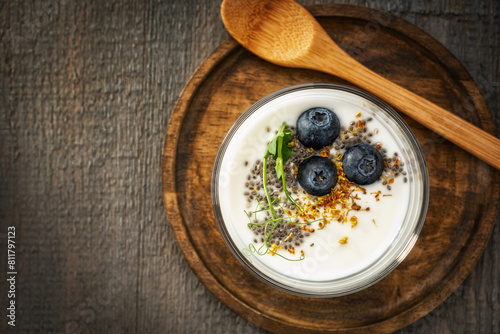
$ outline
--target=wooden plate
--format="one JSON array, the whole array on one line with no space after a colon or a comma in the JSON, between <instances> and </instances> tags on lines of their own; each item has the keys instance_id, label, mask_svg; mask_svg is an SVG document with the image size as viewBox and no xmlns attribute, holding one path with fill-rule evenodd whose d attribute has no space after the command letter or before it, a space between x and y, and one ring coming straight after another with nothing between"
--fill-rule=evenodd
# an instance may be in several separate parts
<instances>
[{"instance_id":1,"label":"wooden plate","mask_svg":"<svg viewBox=\"0 0 500 334\"><path fill-rule=\"evenodd\" d=\"M429 169L431 195L428 216L417 244L403 263L393 272L374 286L352 295L336 298L316 299L293 296L269 287L247 272L233 256L221 237L214 218L211 203L211 177L215 156L223 138L235 120L253 103L272 92L291 85L309 82L348 83L335 77L313 71L279 67L261 60L229 38L196 70L175 106L165 139L162 161L163 196L168 220L184 256L198 277L213 294L235 312L258 326L277 333L294 332L308 333L350 331L390 332L403 327L423 316L447 298L464 280L480 256L492 230L499 203L499 172L434 134L408 117L403 116L414 132L424 150ZM453 112L491 133L496 133L491 115L473 80L460 63L438 42L414 26L396 17L366 8L340 5L323 5L308 8L337 43L367 67L408 89Z\"/></svg>"}]
</instances>

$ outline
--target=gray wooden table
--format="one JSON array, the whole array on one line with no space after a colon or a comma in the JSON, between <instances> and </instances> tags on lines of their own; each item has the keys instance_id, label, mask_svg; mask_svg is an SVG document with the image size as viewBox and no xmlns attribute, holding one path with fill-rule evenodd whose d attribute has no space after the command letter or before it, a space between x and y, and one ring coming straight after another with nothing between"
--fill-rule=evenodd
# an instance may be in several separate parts
<instances>
[{"instance_id":1,"label":"gray wooden table","mask_svg":"<svg viewBox=\"0 0 500 334\"><path fill-rule=\"evenodd\" d=\"M238 316L212 296L193 274L176 244L166 218L161 197L160 155L168 121L178 95L196 68L228 35L219 16L220 0L108 1L41 0L33 1L1 0L0 5L0 295L1 332L38 333L265 333ZM347 0L342 2L384 10L415 24L444 44L468 69L480 88L500 130L500 2L492 0L395 1ZM399 333L500 333L500 235L497 217L497 225L483 255L473 271L456 292L430 314L404 329ZM9 290L6 236L10 226L16 230L15 298L5 298ZM15 299L15 327L8 325L6 309ZM302 0L302 5L333 2Z\"/></svg>"}]
</instances>

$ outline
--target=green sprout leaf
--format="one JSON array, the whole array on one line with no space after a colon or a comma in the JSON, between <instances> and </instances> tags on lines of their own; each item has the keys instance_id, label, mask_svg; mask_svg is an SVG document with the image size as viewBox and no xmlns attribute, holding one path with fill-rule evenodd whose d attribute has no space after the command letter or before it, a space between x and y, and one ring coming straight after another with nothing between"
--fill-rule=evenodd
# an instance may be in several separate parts
<instances>
[{"instance_id":1,"label":"green sprout leaf","mask_svg":"<svg viewBox=\"0 0 500 334\"><path fill-rule=\"evenodd\" d=\"M286 185L286 178L284 170L284 163L289 160L292 154L292 148L288 145L293 139L291 130L286 128L286 122L283 122L275 136L269 143L264 159L263 173L264 177L264 188L270 207L272 207L271 200L268 191L266 182L267 160L270 153L275 160L276 164L275 168L278 179L282 181L285 194L287 198L292 204L301 209L300 205L291 197ZM273 214L273 218L276 219L274 210L271 208L271 213Z\"/></svg>"},{"instance_id":2,"label":"green sprout leaf","mask_svg":"<svg viewBox=\"0 0 500 334\"><path fill-rule=\"evenodd\" d=\"M282 208L281 204L276 203L276 199L272 199L268 191L267 178L267 168L269 154L275 159L276 165L275 169L278 177L282 182L286 198L302 212L303 210L299 204L291 197L286 185L286 176L284 170L284 163L289 160L292 154L292 149L290 143L293 139L292 134L290 129L286 129L286 122L283 122L277 133L269 143L263 159L263 186L268 206L265 210L270 210L271 218L262 223L258 223L259 226L264 225L266 229L264 229L266 236L264 244L258 250L252 245L250 245L250 250L260 255L266 254L269 252L289 260L281 255L276 253L276 250L270 250L271 246L271 236L273 231L279 223L284 223L283 220L289 220L289 223L292 223L291 217L279 218L276 213L275 204ZM298 261L304 260L304 256L302 253ZM265 252L261 252L261 249L265 246L266 248ZM259 201L257 206L261 206L260 201ZM250 222L249 225L257 225ZM247 213L249 220L251 216Z\"/></svg>"},{"instance_id":3,"label":"green sprout leaf","mask_svg":"<svg viewBox=\"0 0 500 334\"><path fill-rule=\"evenodd\" d=\"M268 147L268 151L276 160L278 148L278 139L279 133L269 142Z\"/></svg>"},{"instance_id":4,"label":"green sprout leaf","mask_svg":"<svg viewBox=\"0 0 500 334\"><path fill-rule=\"evenodd\" d=\"M291 135L291 130L286 128L286 122L283 122L278 131L278 132L268 144L268 152L272 155L276 162L276 166L275 169L279 180L284 180L285 176L284 171L284 163L289 160L292 154L292 149L287 145L294 139Z\"/></svg>"},{"instance_id":5,"label":"green sprout leaf","mask_svg":"<svg viewBox=\"0 0 500 334\"><path fill-rule=\"evenodd\" d=\"M288 146L289 144L293 139L292 135L291 134L291 130L287 129L285 131L284 129L283 142L282 153L283 161L284 163L288 161L290 158L292 154L292 148Z\"/></svg>"}]
</instances>

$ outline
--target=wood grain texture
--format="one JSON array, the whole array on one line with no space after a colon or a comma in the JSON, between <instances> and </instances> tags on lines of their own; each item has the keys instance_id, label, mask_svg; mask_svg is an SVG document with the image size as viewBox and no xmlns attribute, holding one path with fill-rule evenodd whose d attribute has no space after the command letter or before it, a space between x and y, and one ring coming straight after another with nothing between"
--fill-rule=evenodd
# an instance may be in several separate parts
<instances>
[{"instance_id":1,"label":"wood grain texture","mask_svg":"<svg viewBox=\"0 0 500 334\"><path fill-rule=\"evenodd\" d=\"M211 174L218 148L228 130L243 111L260 98L278 89L302 82L326 82L345 83L343 79L308 70L284 68L261 60L229 39L209 57L196 72L185 88L174 110L168 129L163 154L162 167L166 213L177 241L194 272L213 294L243 317L273 332L280 333L293 332L308 333L348 331L357 332L390 332L409 324L436 307L457 288L480 256L492 229L500 199L499 173L449 142L431 143L432 132L411 119L405 118L424 149L429 169L431 200L426 221L418 242L406 260L392 273L374 286L355 294L337 298L315 299L296 297L275 290L261 283L240 265L225 246L213 216L210 194ZM391 23L380 29L364 59L377 72L384 71L387 77L398 79L402 86L410 87L445 108L476 94L472 79L454 57L428 36L404 21L392 16ZM334 40L366 26L373 16L373 10L351 6L310 6L311 12L318 16ZM480 123L486 123L491 116L478 96L474 112ZM348 45L358 46L356 40L347 40Z\"/></svg>"},{"instance_id":2,"label":"wood grain texture","mask_svg":"<svg viewBox=\"0 0 500 334\"><path fill-rule=\"evenodd\" d=\"M201 284L182 256L165 217L161 194L160 157L168 121L176 101L190 76L208 55L229 36L220 21L220 0L200 1L75 1L71 0L35 1L0 1L0 238L5 235L7 226L15 226L17 231L18 291L18 326L13 330L8 327L3 312L0 324L1 332L43 333L266 333L224 306ZM444 44L469 70L494 117L496 130L500 129L499 66L500 5L497 1L447 0L430 2L412 1L345 0L341 2L384 10L415 24ZM497 218L491 239L474 269L464 282L446 301L425 317L398 332L405 333L500 333L500 295L500 235ZM0 295L6 293L6 249L3 237L0 246ZM352 31L368 48L372 41L365 39L362 32ZM333 1L302 0L302 4L328 3ZM363 58L363 48L353 51Z\"/></svg>"}]
</instances>

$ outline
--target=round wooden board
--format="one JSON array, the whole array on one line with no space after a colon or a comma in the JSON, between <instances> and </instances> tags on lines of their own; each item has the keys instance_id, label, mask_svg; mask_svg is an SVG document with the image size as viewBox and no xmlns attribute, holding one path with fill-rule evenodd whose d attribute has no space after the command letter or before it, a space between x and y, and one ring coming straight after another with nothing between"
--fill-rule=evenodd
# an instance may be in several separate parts
<instances>
[{"instance_id":1,"label":"round wooden board","mask_svg":"<svg viewBox=\"0 0 500 334\"><path fill-rule=\"evenodd\" d=\"M403 327L423 316L447 298L464 280L480 256L492 230L499 205L499 172L403 115L424 150L429 169L431 195L428 215L418 242L405 261L379 283L358 293L338 298L317 299L294 296L269 287L247 272L233 256L221 237L214 218L211 203L211 176L215 157L220 144L234 121L252 104L269 93L291 85L308 82L349 83L332 76L313 71L280 67L263 61L229 38L195 72L180 97L171 118L165 140L162 161L163 196L168 220L181 250L197 276L216 297L237 313L256 325L276 333L294 332L307 333L347 331L352 332L390 332ZM491 115L473 80L460 63L438 42L411 24L393 16L366 8L341 5L321 5L308 8L334 40L364 65L404 87L455 113L491 133L496 133Z\"/></svg>"}]
</instances>

